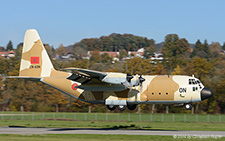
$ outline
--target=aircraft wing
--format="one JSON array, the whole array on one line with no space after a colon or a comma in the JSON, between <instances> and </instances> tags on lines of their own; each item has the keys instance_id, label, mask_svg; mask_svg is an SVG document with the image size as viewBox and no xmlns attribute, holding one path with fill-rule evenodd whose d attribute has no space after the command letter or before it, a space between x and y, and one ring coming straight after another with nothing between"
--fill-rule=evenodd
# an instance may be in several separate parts
<instances>
[{"instance_id":1,"label":"aircraft wing","mask_svg":"<svg viewBox=\"0 0 225 141\"><path fill-rule=\"evenodd\" d=\"M81 83L83 85L80 85L76 88L78 88L90 91L121 91L126 89L126 87L123 87L125 86L120 83L122 82L116 83L110 80L109 81L105 81L105 78L107 78L109 74L108 73L91 70L78 68L66 68L62 70L69 70L72 74L67 79Z\"/></svg>"},{"instance_id":2,"label":"aircraft wing","mask_svg":"<svg viewBox=\"0 0 225 141\"><path fill-rule=\"evenodd\" d=\"M68 79L79 82L83 84L89 82L90 80L94 78L95 79L99 80L100 82L106 75L107 77L107 73L102 72L98 71L91 70L79 68L66 68L62 70L68 70L72 72L72 75L67 78Z\"/></svg>"}]
</instances>

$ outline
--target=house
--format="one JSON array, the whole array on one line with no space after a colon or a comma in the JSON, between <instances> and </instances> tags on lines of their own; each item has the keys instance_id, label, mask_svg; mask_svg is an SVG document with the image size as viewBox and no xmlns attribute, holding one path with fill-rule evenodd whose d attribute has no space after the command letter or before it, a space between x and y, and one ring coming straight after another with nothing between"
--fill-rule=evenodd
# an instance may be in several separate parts
<instances>
[{"instance_id":1,"label":"house","mask_svg":"<svg viewBox=\"0 0 225 141\"><path fill-rule=\"evenodd\" d=\"M10 59L8 58L15 57L15 52L11 50L11 51L0 52L0 57Z\"/></svg>"},{"instance_id":2,"label":"house","mask_svg":"<svg viewBox=\"0 0 225 141\"><path fill-rule=\"evenodd\" d=\"M220 50L220 54L225 55L225 51L224 50Z\"/></svg>"},{"instance_id":3,"label":"house","mask_svg":"<svg viewBox=\"0 0 225 141\"><path fill-rule=\"evenodd\" d=\"M114 61L119 61L119 52L115 52L105 51L98 51L99 55L106 54L107 54L112 57L113 61L112 63L116 62ZM87 55L88 56L84 58L89 59L90 59L91 55L94 51L88 51Z\"/></svg>"},{"instance_id":4,"label":"house","mask_svg":"<svg viewBox=\"0 0 225 141\"><path fill-rule=\"evenodd\" d=\"M62 55L61 58L61 59L70 60L76 60L75 56L72 52L68 52L66 55Z\"/></svg>"},{"instance_id":5,"label":"house","mask_svg":"<svg viewBox=\"0 0 225 141\"><path fill-rule=\"evenodd\" d=\"M123 58L123 60L128 59L132 59L130 58L137 57L144 58L143 54L144 56L144 50L145 52L144 48L142 48L137 51L128 51L128 57Z\"/></svg>"},{"instance_id":6,"label":"house","mask_svg":"<svg viewBox=\"0 0 225 141\"><path fill-rule=\"evenodd\" d=\"M130 58L137 57L143 58L144 52L132 51L128 51L128 54Z\"/></svg>"},{"instance_id":7,"label":"house","mask_svg":"<svg viewBox=\"0 0 225 141\"><path fill-rule=\"evenodd\" d=\"M60 59L58 60L63 60L67 61L72 60L76 60L75 55L71 52L69 52L64 55L59 55L57 54L53 55L53 60Z\"/></svg>"}]
</instances>

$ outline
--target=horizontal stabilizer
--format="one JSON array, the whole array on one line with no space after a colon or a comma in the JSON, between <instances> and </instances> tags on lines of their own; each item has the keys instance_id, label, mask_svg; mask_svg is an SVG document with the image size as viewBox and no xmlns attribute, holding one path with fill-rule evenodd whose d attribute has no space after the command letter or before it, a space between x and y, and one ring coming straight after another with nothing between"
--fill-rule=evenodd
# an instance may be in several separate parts
<instances>
[{"instance_id":1,"label":"horizontal stabilizer","mask_svg":"<svg viewBox=\"0 0 225 141\"><path fill-rule=\"evenodd\" d=\"M35 80L40 80L42 78L38 77L33 77L19 76L6 76L6 78L14 78L19 79L17 78L22 79Z\"/></svg>"}]
</instances>

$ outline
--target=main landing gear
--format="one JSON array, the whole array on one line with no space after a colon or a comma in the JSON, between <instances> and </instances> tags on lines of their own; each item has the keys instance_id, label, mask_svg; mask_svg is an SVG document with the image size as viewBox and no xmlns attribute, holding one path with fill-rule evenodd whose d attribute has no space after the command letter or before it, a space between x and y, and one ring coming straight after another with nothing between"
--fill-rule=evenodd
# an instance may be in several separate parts
<instances>
[{"instance_id":1,"label":"main landing gear","mask_svg":"<svg viewBox=\"0 0 225 141\"><path fill-rule=\"evenodd\" d=\"M107 108L111 111L115 110L116 108L121 111L123 111L127 108L130 110L135 110L137 106L136 104L131 104L133 105L106 105Z\"/></svg>"},{"instance_id":2,"label":"main landing gear","mask_svg":"<svg viewBox=\"0 0 225 141\"><path fill-rule=\"evenodd\" d=\"M108 110L112 111L116 109L116 106L114 105L107 105L105 106L109 109Z\"/></svg>"},{"instance_id":3,"label":"main landing gear","mask_svg":"<svg viewBox=\"0 0 225 141\"><path fill-rule=\"evenodd\" d=\"M117 108L118 109L121 111L124 111L125 110L127 106L125 105L118 105Z\"/></svg>"}]
</instances>

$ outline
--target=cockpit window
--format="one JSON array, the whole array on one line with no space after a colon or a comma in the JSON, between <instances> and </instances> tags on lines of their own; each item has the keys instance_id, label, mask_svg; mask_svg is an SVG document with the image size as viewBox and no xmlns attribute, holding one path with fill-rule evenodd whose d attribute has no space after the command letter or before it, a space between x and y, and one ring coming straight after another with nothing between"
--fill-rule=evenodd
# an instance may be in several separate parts
<instances>
[{"instance_id":1,"label":"cockpit window","mask_svg":"<svg viewBox=\"0 0 225 141\"><path fill-rule=\"evenodd\" d=\"M192 84L191 79L189 79L189 85Z\"/></svg>"},{"instance_id":2,"label":"cockpit window","mask_svg":"<svg viewBox=\"0 0 225 141\"><path fill-rule=\"evenodd\" d=\"M193 87L193 91L197 91L198 89L198 87Z\"/></svg>"},{"instance_id":3,"label":"cockpit window","mask_svg":"<svg viewBox=\"0 0 225 141\"><path fill-rule=\"evenodd\" d=\"M193 84L197 84L198 83L194 80L196 79L189 79L189 85Z\"/></svg>"},{"instance_id":4,"label":"cockpit window","mask_svg":"<svg viewBox=\"0 0 225 141\"><path fill-rule=\"evenodd\" d=\"M189 85L194 84L194 85L196 84L200 84L202 83L198 80L193 79L189 79Z\"/></svg>"},{"instance_id":5,"label":"cockpit window","mask_svg":"<svg viewBox=\"0 0 225 141\"><path fill-rule=\"evenodd\" d=\"M200 87L193 87L193 91L197 91L199 89L197 88L202 89L202 84L200 80L196 79L189 79L189 85L193 85L192 84L196 85L196 84Z\"/></svg>"}]
</instances>

